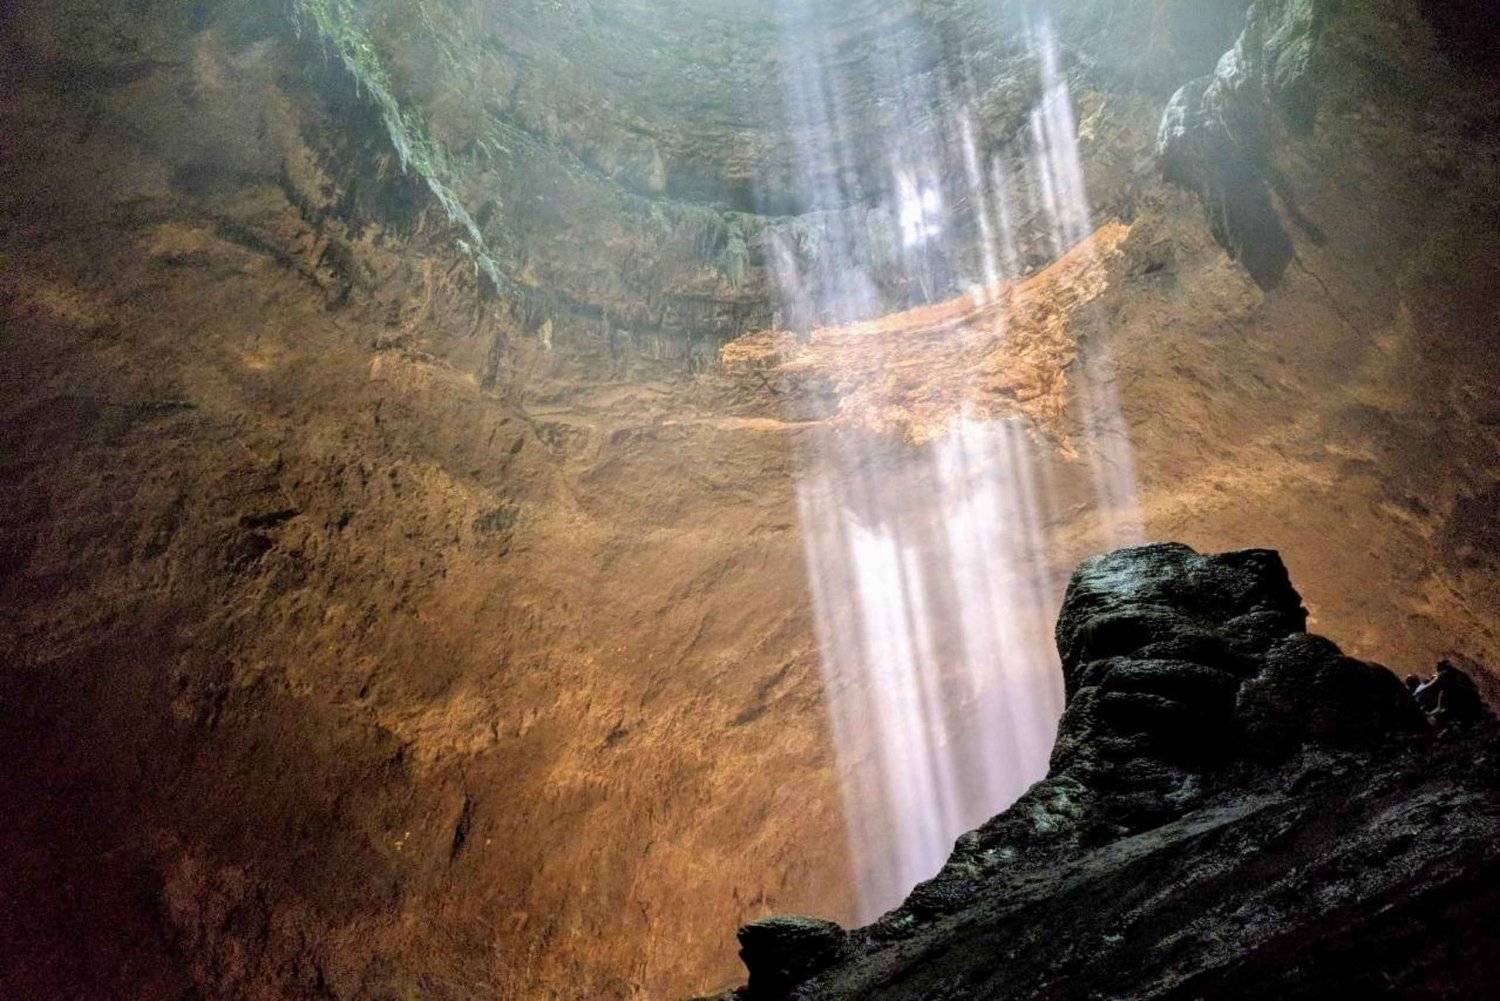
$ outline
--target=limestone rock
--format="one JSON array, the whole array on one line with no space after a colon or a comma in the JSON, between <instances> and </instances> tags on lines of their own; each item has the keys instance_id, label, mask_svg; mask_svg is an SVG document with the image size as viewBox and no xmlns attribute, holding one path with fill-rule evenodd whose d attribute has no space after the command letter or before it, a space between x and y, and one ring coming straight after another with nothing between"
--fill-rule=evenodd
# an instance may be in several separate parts
<instances>
[{"instance_id":1,"label":"limestone rock","mask_svg":"<svg viewBox=\"0 0 1500 1001\"><path fill-rule=\"evenodd\" d=\"M1467 711L1435 729L1396 675L1302 631L1307 616L1278 554L1264 549L1205 556L1177 543L1125 549L1088 560L1073 574L1056 633L1069 693L1049 774L1002 814L959 840L947 865L897 909L865 929L823 937L783 918L740 932L752 978L745 999L896 999L1175 998L1480 997L1500 972L1494 919L1500 912L1500 730L1489 716ZM1454 664L1439 670L1454 691L1474 688Z\"/></svg>"},{"instance_id":2,"label":"limestone rock","mask_svg":"<svg viewBox=\"0 0 1500 1001\"><path fill-rule=\"evenodd\" d=\"M1307 615L1278 555L1268 550L1249 550L1216 556L1202 556L1185 545L1166 543L1127 549L1089 559L1075 571L1059 614L1056 635L1070 694L1078 687L1078 671L1089 662L1112 656L1171 649L1187 652L1195 649L1212 656L1259 652L1269 640L1302 631Z\"/></svg>"},{"instance_id":3,"label":"limestone rock","mask_svg":"<svg viewBox=\"0 0 1500 1001\"><path fill-rule=\"evenodd\" d=\"M738 932L742 958L750 974L748 988L751 997L779 997L797 984L831 966L841 958L846 944L846 933L837 923L808 917L784 915L765 918L745 925Z\"/></svg>"},{"instance_id":4,"label":"limestone rock","mask_svg":"<svg viewBox=\"0 0 1500 1001\"><path fill-rule=\"evenodd\" d=\"M1223 55L1213 73L1187 83L1176 92L1164 112L1157 139L1157 158L1167 179L1199 193L1216 239L1234 258L1240 260L1262 289L1276 286L1294 254L1291 239L1271 201L1271 191L1276 177L1267 160L1278 113L1292 128L1307 129L1317 108L1316 55L1327 12L1321 0L1258 0L1246 14L1246 26L1233 47Z\"/></svg>"}]
</instances>

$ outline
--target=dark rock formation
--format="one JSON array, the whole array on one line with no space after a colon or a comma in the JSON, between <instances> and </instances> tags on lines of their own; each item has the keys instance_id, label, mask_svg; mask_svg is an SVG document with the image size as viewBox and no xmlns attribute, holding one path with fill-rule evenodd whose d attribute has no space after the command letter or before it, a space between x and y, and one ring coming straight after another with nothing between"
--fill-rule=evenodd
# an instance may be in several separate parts
<instances>
[{"instance_id":1,"label":"dark rock formation","mask_svg":"<svg viewBox=\"0 0 1500 1001\"><path fill-rule=\"evenodd\" d=\"M776 996L786 993L810 977L826 969L843 958L847 937L843 929L834 922L807 917L786 915L770 917L744 925L738 932L742 958L751 974L748 989L758 994Z\"/></svg>"},{"instance_id":2,"label":"dark rock formation","mask_svg":"<svg viewBox=\"0 0 1500 1001\"><path fill-rule=\"evenodd\" d=\"M1500 972L1500 744L1492 718L1429 722L1396 676L1302 630L1307 615L1278 555L1265 549L1203 556L1182 545L1158 543L1092 558L1073 574L1056 628L1069 697L1048 775L1010 809L960 839L947 866L892 913L843 940L822 926L819 937L775 935L777 948L748 948L790 918L748 926L742 933L751 981L738 998L863 999L1486 997ZM822 971L788 987L787 972ZM834 942L848 957L830 966ZM790 955L800 941L811 943L806 955Z\"/></svg>"},{"instance_id":3,"label":"dark rock formation","mask_svg":"<svg viewBox=\"0 0 1500 1001\"><path fill-rule=\"evenodd\" d=\"M1316 45L1328 16L1319 0L1260 0L1247 12L1246 25L1235 46L1223 55L1214 72L1184 85L1175 94L1164 113L1157 142L1157 155L1167 178L1199 193L1216 239L1234 258L1239 259L1262 289L1275 286L1295 254L1291 240L1271 199L1276 176L1266 161L1277 126L1284 121L1296 130L1309 127L1316 107ZM1295 206L1286 206L1296 216Z\"/></svg>"}]
</instances>

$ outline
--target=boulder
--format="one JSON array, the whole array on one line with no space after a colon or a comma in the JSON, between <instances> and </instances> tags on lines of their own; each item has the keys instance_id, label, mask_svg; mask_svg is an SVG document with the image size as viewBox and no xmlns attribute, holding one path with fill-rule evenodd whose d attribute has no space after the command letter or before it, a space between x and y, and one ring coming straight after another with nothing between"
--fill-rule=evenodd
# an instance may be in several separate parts
<instances>
[{"instance_id":1,"label":"boulder","mask_svg":"<svg viewBox=\"0 0 1500 1001\"><path fill-rule=\"evenodd\" d=\"M842 957L846 942L846 932L835 922L802 916L782 915L768 917L745 925L739 929L740 955L749 972L749 981L746 990L748 997L780 998L796 985L831 966Z\"/></svg>"}]
</instances>

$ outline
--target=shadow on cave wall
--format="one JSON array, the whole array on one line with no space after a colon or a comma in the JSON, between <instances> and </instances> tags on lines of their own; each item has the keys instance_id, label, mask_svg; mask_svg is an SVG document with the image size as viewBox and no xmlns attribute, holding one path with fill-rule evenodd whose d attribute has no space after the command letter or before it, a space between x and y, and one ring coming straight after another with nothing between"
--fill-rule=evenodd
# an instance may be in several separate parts
<instances>
[{"instance_id":1,"label":"shadow on cave wall","mask_svg":"<svg viewBox=\"0 0 1500 1001\"><path fill-rule=\"evenodd\" d=\"M1440 50L1458 66L1500 75L1500 0L1421 0L1422 12L1434 29Z\"/></svg>"}]
</instances>

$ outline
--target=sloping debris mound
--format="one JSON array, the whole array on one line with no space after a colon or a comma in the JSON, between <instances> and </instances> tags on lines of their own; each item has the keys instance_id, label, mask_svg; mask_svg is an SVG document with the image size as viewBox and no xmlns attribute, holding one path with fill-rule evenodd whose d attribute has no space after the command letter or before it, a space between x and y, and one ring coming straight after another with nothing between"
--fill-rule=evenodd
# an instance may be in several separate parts
<instances>
[{"instance_id":1,"label":"sloping debris mound","mask_svg":"<svg viewBox=\"0 0 1500 1001\"><path fill-rule=\"evenodd\" d=\"M1008 810L959 840L944 870L873 925L851 932L807 919L767 918L740 931L750 984L723 997L746 1001L835 999L1262 998L1491 998L1500 971L1500 727L1467 692L1461 668L1448 662L1424 682L1461 694L1420 700L1386 668L1344 656L1334 643L1303 631L1307 615L1277 553L1263 549L1204 556L1179 544L1154 544L1092 558L1074 573L1056 626L1068 697L1048 775Z\"/></svg>"}]
</instances>

